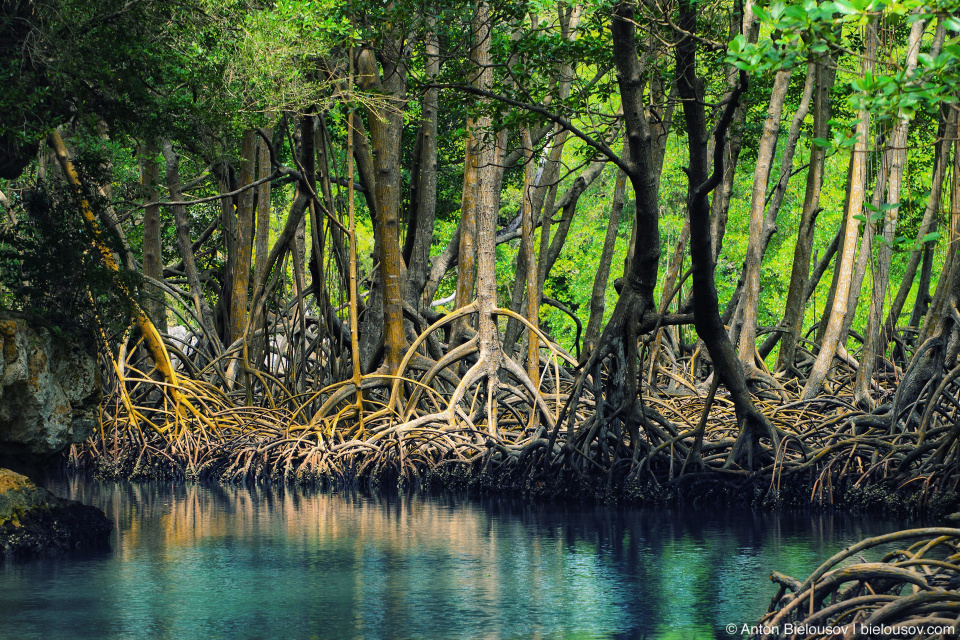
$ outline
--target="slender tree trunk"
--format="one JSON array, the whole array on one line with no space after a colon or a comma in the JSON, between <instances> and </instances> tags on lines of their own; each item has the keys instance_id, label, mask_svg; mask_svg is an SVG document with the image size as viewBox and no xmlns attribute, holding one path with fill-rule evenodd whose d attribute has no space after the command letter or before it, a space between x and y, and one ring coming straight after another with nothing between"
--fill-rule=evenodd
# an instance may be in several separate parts
<instances>
[{"instance_id":1,"label":"slender tree trunk","mask_svg":"<svg viewBox=\"0 0 960 640\"><path fill-rule=\"evenodd\" d=\"M472 301L476 275L476 236L477 230L476 213L479 194L479 137L476 131L476 124L471 117L467 119L467 139L465 143L464 173L461 203L461 215L459 229L458 263L455 296L455 309L462 308ZM464 340L468 326L469 318L463 318L455 323L450 346L455 346Z\"/></svg>"},{"instance_id":2,"label":"slender tree trunk","mask_svg":"<svg viewBox=\"0 0 960 640\"><path fill-rule=\"evenodd\" d=\"M257 287L267 275L265 270L269 249L270 219L271 207L271 182L263 182L257 187L256 200L256 224L254 240L254 255L255 255L253 288ZM263 179L269 176L272 172L269 149L265 142L260 140L258 144L258 179ZM267 137L272 138L272 127L265 130Z\"/></svg>"},{"instance_id":3,"label":"slender tree trunk","mask_svg":"<svg viewBox=\"0 0 960 640\"><path fill-rule=\"evenodd\" d=\"M782 325L784 329L782 336L777 366L777 370L790 370L794 366L796 347L802 328L802 323L807 299L804 295L809 274L816 219L820 211L819 202L823 182L826 149L812 143L804 198L788 293ZM830 139L830 106L829 93L834 82L836 74L830 59L817 61L817 79L813 131L812 138Z\"/></svg>"},{"instance_id":4,"label":"slender tree trunk","mask_svg":"<svg viewBox=\"0 0 960 640\"><path fill-rule=\"evenodd\" d=\"M763 220L759 244L760 248L761 264L773 235L777 229L776 221L791 177L793 173L793 161L802 126L808 114L816 79L816 63L811 61L808 65L801 101L793 118L784 149L778 179L767 199L766 213ZM760 357L764 359L780 336L780 332L772 332L774 343L769 345L767 339L759 350Z\"/></svg>"},{"instance_id":5,"label":"slender tree trunk","mask_svg":"<svg viewBox=\"0 0 960 640\"><path fill-rule=\"evenodd\" d=\"M105 242L102 231L65 145L57 129L48 135L47 141L54 153L66 180L74 191L79 200L80 213L92 237L94 247L100 254L104 265L110 272L120 273L120 266ZM136 323L144 339L145 344L158 369L170 385L170 393L177 405L178 414L182 405L196 415L197 411L190 401L182 396L179 389L179 381L166 348L155 326L125 286L121 286L121 292L134 309Z\"/></svg>"},{"instance_id":6,"label":"slender tree trunk","mask_svg":"<svg viewBox=\"0 0 960 640\"><path fill-rule=\"evenodd\" d=\"M145 208L143 222L143 273L146 277L158 280L163 280L162 242L160 207L158 203ZM151 202L159 202L159 164L157 160L160 151L155 144L151 143L141 148L141 183L146 190L146 197ZM149 284L146 288L148 295L143 308L160 332L167 332L166 307L163 291Z\"/></svg>"},{"instance_id":7,"label":"slender tree trunk","mask_svg":"<svg viewBox=\"0 0 960 640\"><path fill-rule=\"evenodd\" d=\"M605 299L612 260L615 249L617 235L625 198L626 184L626 175L621 169L617 174L607 228L591 295L590 313L584 338L584 348L580 360L587 358L594 347L600 333L605 307Z\"/></svg>"},{"instance_id":8,"label":"slender tree trunk","mask_svg":"<svg viewBox=\"0 0 960 640\"><path fill-rule=\"evenodd\" d=\"M933 262L936 247L933 242L924 243L923 254L920 269L920 277L913 307L908 323L909 327L919 327L923 318L927 312L931 301L930 288L932 278ZM936 232L938 224L936 218L930 232Z\"/></svg>"},{"instance_id":9,"label":"slender tree trunk","mask_svg":"<svg viewBox=\"0 0 960 640\"><path fill-rule=\"evenodd\" d=\"M535 172L533 161L533 145L528 126L522 129L522 140L525 150L524 180L520 258L525 267L525 297L526 303L524 316L533 327L539 327L539 303L535 266L534 241L534 228L533 195ZM527 375L535 385L539 385L539 338L534 331L528 331L527 342Z\"/></svg>"},{"instance_id":10,"label":"slender tree trunk","mask_svg":"<svg viewBox=\"0 0 960 640\"><path fill-rule=\"evenodd\" d=\"M848 163L843 209L841 218L840 233L841 240L837 250L836 265L842 264L844 249L843 240L846 236L847 224L851 190L853 186L853 179L854 159L851 153ZM831 282L824 307L824 311L817 325L814 342L818 345L822 342L830 316L830 310L832 309L838 282L841 274L840 270L835 266L832 272Z\"/></svg>"},{"instance_id":11,"label":"slender tree trunk","mask_svg":"<svg viewBox=\"0 0 960 640\"><path fill-rule=\"evenodd\" d=\"M909 120L902 112L890 138L891 163L887 188L887 208L883 212L883 243L879 249L877 263L874 272L871 301L864 347L855 383L855 401L872 408L873 401L870 395L870 386L877 357L881 355L885 345L880 343L880 335L883 306L889 281L890 264L893 252L893 244L901 201L900 197L907 147ZM916 69L921 41L926 25L925 19L913 23L908 40L906 58L906 72L908 76Z\"/></svg>"},{"instance_id":12,"label":"slender tree trunk","mask_svg":"<svg viewBox=\"0 0 960 640\"><path fill-rule=\"evenodd\" d=\"M960 283L960 254L955 250L948 250L934 296L927 314L920 329L917 344L921 345L939 332L943 332L946 316L952 315L958 301L958 283ZM951 203L949 216L950 226L948 231L949 247L953 248L960 244L960 140L955 139L942 141L947 150L947 154L939 156L945 165L949 164L949 148L953 146L952 180L950 198ZM955 121L957 109L952 107ZM935 197L931 192L930 199Z\"/></svg>"},{"instance_id":13,"label":"slender tree trunk","mask_svg":"<svg viewBox=\"0 0 960 640\"><path fill-rule=\"evenodd\" d=\"M780 131L780 122L787 91L792 73L792 69L777 71L771 94L767 116L759 145L752 192L748 245L746 255L743 293L741 297L742 323L738 356L745 366L753 367L755 360L757 320L759 302L761 261L763 256L761 241L763 227L767 188Z\"/></svg>"},{"instance_id":14,"label":"slender tree trunk","mask_svg":"<svg viewBox=\"0 0 960 640\"><path fill-rule=\"evenodd\" d=\"M850 284L859 227L857 217L862 215L864 195L866 187L866 160L870 129L870 111L863 109L859 115L860 119L857 128L857 139L852 158L852 179L841 260L838 265L839 275L834 300L823 341L818 355L802 393L803 400L812 399L818 395L835 356L841 331L848 309ZM876 21L870 20L866 30L866 48L863 60L863 73L872 73L876 57L877 43L876 38L877 30Z\"/></svg>"},{"instance_id":15,"label":"slender tree trunk","mask_svg":"<svg viewBox=\"0 0 960 640\"><path fill-rule=\"evenodd\" d=\"M541 247L540 254L541 266L538 280L541 292L545 284L546 277L552 270L563 248L575 214L580 196L602 171L607 161L599 161L592 164L584 174L576 178L573 184L565 195L562 207L562 215L554 235L546 251Z\"/></svg>"},{"instance_id":16,"label":"slender tree trunk","mask_svg":"<svg viewBox=\"0 0 960 640\"><path fill-rule=\"evenodd\" d=\"M541 290L563 247L574 215L579 197L601 174L606 161L595 161L574 180L558 200L551 194L544 198L547 202L541 202L543 213L540 217L541 233L540 265L534 264L532 270L539 282L539 286L536 304L538 309L542 298ZM524 307L526 299L523 286L526 280L527 266L522 261L517 263L516 278L512 291L511 306L512 310L519 313ZM520 334L520 323L511 318L508 322L503 342L504 353L512 355L515 343ZM553 217L559 211L563 211L556 233L550 238ZM531 198L534 214L538 211L536 194L543 191L533 188ZM549 226L544 234L543 224ZM539 182L534 178L533 185Z\"/></svg>"},{"instance_id":17,"label":"slender tree trunk","mask_svg":"<svg viewBox=\"0 0 960 640\"><path fill-rule=\"evenodd\" d=\"M237 217L236 256L231 301L229 343L233 343L244 335L247 319L247 308L252 247L254 215L254 190L250 187L238 196ZM256 160L256 131L248 130L243 133L241 148L241 166L239 174L239 187L245 187L253 183Z\"/></svg>"},{"instance_id":18,"label":"slender tree trunk","mask_svg":"<svg viewBox=\"0 0 960 640\"><path fill-rule=\"evenodd\" d=\"M512 292L511 309L517 313L526 306L535 305L538 310L542 299L542 286L552 266L547 248L562 248L565 237L563 221L569 226L568 212L571 216L576 206L575 202L582 190L582 182L574 181L574 185L568 189L567 194L573 191L572 208L564 207L564 217L561 223L560 239L555 238L551 241L550 234L555 201L560 179L561 157L568 133L557 127L546 161L532 182L533 187L531 195L532 219L541 218L540 260L535 266L531 266L540 284L535 302L527 301L525 288L523 284L526 280L528 267L525 263L517 262L517 278ZM579 33L578 28L584 5L575 4L569 7L562 7L559 14L561 40L575 42ZM576 69L566 61L561 66L557 81L557 94L561 101L569 97ZM521 328L517 320L509 318L502 345L505 353L511 357Z\"/></svg>"},{"instance_id":19,"label":"slender tree trunk","mask_svg":"<svg viewBox=\"0 0 960 640\"><path fill-rule=\"evenodd\" d=\"M930 195L918 231L916 244L926 244L923 238L935 228L935 219L939 211L945 175L948 169L951 143L957 136L958 128L958 109L949 108L942 112L941 126L935 148ZM898 289L887 316L882 343L886 344L892 338L902 310L913 284L923 251L914 249L911 253Z\"/></svg>"},{"instance_id":20,"label":"slender tree trunk","mask_svg":"<svg viewBox=\"0 0 960 640\"><path fill-rule=\"evenodd\" d=\"M423 293L422 298L424 306L431 304L441 281L452 266L456 264L459 248L460 229L459 224L451 238L440 254L433 259ZM538 143L555 127L549 124L534 130L536 134L532 135L534 145ZM511 153L504 161L504 167L510 166L517 161L523 151L518 149Z\"/></svg>"},{"instance_id":21,"label":"slender tree trunk","mask_svg":"<svg viewBox=\"0 0 960 640\"><path fill-rule=\"evenodd\" d=\"M718 260L722 248L739 157L741 149L748 105L742 101L737 107L724 141L723 156L723 174L720 183L714 192L711 204L711 243L714 263ZM752 8L752 2L748 0L745 4L742 22L739 31L749 43L756 43L759 35L759 24L756 20ZM739 71L731 65L726 70L728 88L723 100L727 100L739 87ZM710 141L707 154L712 158L715 152ZM731 25L731 39L736 33L735 28Z\"/></svg>"},{"instance_id":22,"label":"slender tree trunk","mask_svg":"<svg viewBox=\"0 0 960 640\"><path fill-rule=\"evenodd\" d=\"M227 347L230 343L230 312L232 308L233 279L236 265L236 242L237 224L235 208L235 196L222 196L220 200L220 226L223 239L224 259L224 265L219 295L215 308L215 316L218 335ZM214 172L217 178L220 194L230 193L233 189L234 184L231 178L231 168L225 159L214 166Z\"/></svg>"},{"instance_id":23,"label":"slender tree trunk","mask_svg":"<svg viewBox=\"0 0 960 640\"><path fill-rule=\"evenodd\" d=\"M495 268L496 252L496 226L499 207L502 166L506 141L506 130L494 135L487 135L481 143L478 135L474 160L477 170L476 228L477 232L477 294L479 341L479 350L487 380L486 409L488 433L497 435L497 394L502 354L496 318L493 312L497 305L497 288ZM493 72L490 62L490 50L492 35L492 21L489 4L481 0L477 6L474 22L474 42L470 57L477 72L473 82L478 88L489 89L493 82ZM488 132L492 125L492 118L485 112L475 123L477 132Z\"/></svg>"},{"instance_id":24,"label":"slender tree trunk","mask_svg":"<svg viewBox=\"0 0 960 640\"><path fill-rule=\"evenodd\" d=\"M220 350L220 342L216 333L213 315L204 295L195 261L190 232L190 218L184 205L173 205L172 210L175 222L177 235L177 243L184 266L184 270L195 312L201 323L201 329L216 350ZM162 143L162 151L165 161L166 184L172 201L179 201L183 200L179 170L179 156L168 139Z\"/></svg>"},{"instance_id":25,"label":"slender tree trunk","mask_svg":"<svg viewBox=\"0 0 960 640\"><path fill-rule=\"evenodd\" d=\"M418 146L418 159L415 172L415 202L411 207L411 222L408 226L404 256L408 269L406 290L407 302L414 310L421 311L425 303L422 298L430 266L429 254L433 236L437 196L437 123L439 104L439 89L428 89L423 96ZM436 34L429 32L425 40L427 78L435 78L440 72L439 46Z\"/></svg>"},{"instance_id":26,"label":"slender tree trunk","mask_svg":"<svg viewBox=\"0 0 960 640\"><path fill-rule=\"evenodd\" d=\"M647 108L647 115L651 137L651 164L655 177L655 188L659 189L669 136L671 130L676 101L673 97L676 84L672 83L667 91L661 77L654 72L655 67L650 69L649 91L651 103ZM624 278L630 269L637 230L636 218L632 227L630 240L627 246L627 253L624 266ZM658 43L652 36L648 41L648 51L643 54L643 62L649 69L651 57L659 54L666 55L668 53L659 51ZM653 54L650 50L658 52Z\"/></svg>"},{"instance_id":27,"label":"slender tree trunk","mask_svg":"<svg viewBox=\"0 0 960 640\"><path fill-rule=\"evenodd\" d=\"M697 332L709 351L717 375L730 392L740 427L738 439L727 461L727 466L741 462L742 453L746 451L746 467L754 467L754 454L761 436L770 437L776 447L780 438L769 422L754 406L747 387L743 369L719 315L719 305L715 281L715 264L711 249L709 193L720 184L724 147L722 139L716 139L712 173L708 175L707 133L701 83L696 75L696 42L692 34L681 38L675 49L678 92L682 101L689 144L688 191L687 206L690 222L694 315ZM716 128L717 135L722 137L730 125L737 104L746 84L746 75L741 73L739 89L735 90ZM679 26L691 34L696 33L697 6L690 0L681 0Z\"/></svg>"},{"instance_id":28,"label":"slender tree trunk","mask_svg":"<svg viewBox=\"0 0 960 640\"><path fill-rule=\"evenodd\" d=\"M838 339L839 344L845 347L848 339L850 330L856 316L863 284L873 251L873 240L876 233L876 222L874 218L875 211L879 209L886 191L887 181L891 163L891 153L889 149L879 154L880 160L869 207L866 207L864 227L849 290L847 307L848 311L844 319Z\"/></svg>"},{"instance_id":29,"label":"slender tree trunk","mask_svg":"<svg viewBox=\"0 0 960 640\"><path fill-rule=\"evenodd\" d=\"M588 374L599 380L600 364L610 355L612 360L607 369L609 381L599 393L596 417L605 433L621 433L618 425L625 425L633 443L634 459L639 455L639 425L643 419L637 408L639 379L637 342L643 314L655 308L654 298L660 253L659 240L657 184L653 163L651 133L643 100L645 83L638 53L633 4L622 2L615 6L610 25L618 84L623 111L625 142L629 150L621 164L634 190L636 201L636 230L632 237L632 253L615 308L581 374L580 385ZM568 446L573 446L576 435L572 427L568 431Z\"/></svg>"},{"instance_id":30,"label":"slender tree trunk","mask_svg":"<svg viewBox=\"0 0 960 640\"><path fill-rule=\"evenodd\" d=\"M318 120L318 141L316 145L317 155L317 180L320 186L320 191L326 210L326 215L333 215L338 211L332 188L333 176L336 172L331 147L329 131L322 117L317 116ZM342 293L349 290L349 260L348 239L343 228L339 225L332 224L327 227L329 231L329 249L332 253L340 286Z\"/></svg>"},{"instance_id":31,"label":"slender tree trunk","mask_svg":"<svg viewBox=\"0 0 960 640\"><path fill-rule=\"evenodd\" d=\"M271 185L268 181L262 183L257 187L256 196L255 226L253 244L254 261L253 278L251 289L254 293L258 288L263 286L268 275L266 270L269 246L271 203ZM258 181L267 177L272 173L269 146L262 140L258 140L257 152L258 164L257 175ZM266 338L262 333L254 342L252 350L252 359L256 366L261 366L265 352ZM266 330L265 317L261 316L252 319L252 324L255 329ZM272 139L274 130L270 127L264 130L267 138Z\"/></svg>"}]
</instances>

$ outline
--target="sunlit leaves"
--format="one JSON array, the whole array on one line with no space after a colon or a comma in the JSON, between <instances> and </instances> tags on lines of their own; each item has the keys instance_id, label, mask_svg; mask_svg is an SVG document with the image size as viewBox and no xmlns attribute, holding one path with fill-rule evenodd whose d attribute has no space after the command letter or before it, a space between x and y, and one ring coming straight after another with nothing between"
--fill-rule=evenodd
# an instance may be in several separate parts
<instances>
[{"instance_id":1,"label":"sunlit leaves","mask_svg":"<svg viewBox=\"0 0 960 640\"><path fill-rule=\"evenodd\" d=\"M956 29L960 28L960 3L956 0L941 0L931 3L913 0L885 3L878 0L842 0L785 2L778 0L757 5L754 10L762 25L762 32L772 34L754 44L747 43L743 36L737 36L728 43L727 62L752 74L795 66L811 58L828 54L840 61L841 71L849 90L846 106L853 111L868 110L879 120L914 119L920 111L935 113L941 103L956 101L960 88L960 39ZM858 59L862 54L862 27L872 20L880 20L892 34L898 25L909 25L924 19L929 34L939 19L949 31L940 53L929 51L929 37L919 57L917 67L911 70L898 62L881 62L874 72L860 73ZM850 137L836 134L832 140L818 139L813 142L819 146L837 148L850 147ZM884 56L890 55L898 45L887 41Z\"/></svg>"},{"instance_id":2,"label":"sunlit leaves","mask_svg":"<svg viewBox=\"0 0 960 640\"><path fill-rule=\"evenodd\" d=\"M324 61L332 49L356 40L354 24L338 9L339 4L328 0L313 0L302 2L279 0L271 8L251 12L245 16L238 54L228 68L233 87L245 97L246 108L258 111L286 111L301 112L313 107L322 105L330 99L331 91L324 75Z\"/></svg>"}]
</instances>

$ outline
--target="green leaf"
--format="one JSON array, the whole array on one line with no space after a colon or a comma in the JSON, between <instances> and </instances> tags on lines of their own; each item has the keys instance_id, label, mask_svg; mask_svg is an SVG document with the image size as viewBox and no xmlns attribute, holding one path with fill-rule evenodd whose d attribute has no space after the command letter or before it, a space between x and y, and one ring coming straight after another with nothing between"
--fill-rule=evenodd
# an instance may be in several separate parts
<instances>
[{"instance_id":1,"label":"green leaf","mask_svg":"<svg viewBox=\"0 0 960 640\"><path fill-rule=\"evenodd\" d=\"M744 50L744 45L746 44L744 36L740 34L730 41L729 46L729 50L733 53L739 53Z\"/></svg>"},{"instance_id":2,"label":"green leaf","mask_svg":"<svg viewBox=\"0 0 960 640\"><path fill-rule=\"evenodd\" d=\"M836 0L834 4L836 11L837 11L846 15L856 15L861 12L856 8L847 0Z\"/></svg>"}]
</instances>

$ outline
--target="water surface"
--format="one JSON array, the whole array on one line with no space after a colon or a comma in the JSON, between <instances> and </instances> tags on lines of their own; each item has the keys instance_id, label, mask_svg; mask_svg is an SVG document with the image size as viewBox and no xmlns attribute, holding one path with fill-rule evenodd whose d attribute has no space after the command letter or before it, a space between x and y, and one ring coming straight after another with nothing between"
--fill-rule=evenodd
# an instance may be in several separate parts
<instances>
[{"instance_id":1,"label":"water surface","mask_svg":"<svg viewBox=\"0 0 960 640\"><path fill-rule=\"evenodd\" d=\"M754 623L765 610L776 590L766 577L774 569L802 578L836 551L858 539L899 529L898 523L852 516L799 514L761 515L746 512L706 513L534 504L525 501L328 494L298 490L186 485L118 484L72 479L50 483L54 492L101 507L115 523L110 550L58 559L0 564L0 638L206 639L215 638L630 638L681 639L740 638L723 631L728 624Z\"/></svg>"}]
</instances>

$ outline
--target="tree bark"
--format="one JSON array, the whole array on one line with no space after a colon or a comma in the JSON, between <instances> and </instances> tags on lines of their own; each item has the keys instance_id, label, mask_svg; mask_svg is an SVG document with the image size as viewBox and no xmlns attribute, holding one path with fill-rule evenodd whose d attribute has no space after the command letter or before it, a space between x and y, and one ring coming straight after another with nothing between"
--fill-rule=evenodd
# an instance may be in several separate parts
<instances>
[{"instance_id":1,"label":"tree bark","mask_svg":"<svg viewBox=\"0 0 960 640\"><path fill-rule=\"evenodd\" d=\"M960 310L957 306L960 282L960 256L956 250L948 250L940 278L928 312L921 326L917 342L918 346L938 333L942 333L947 316L953 313L951 308ZM949 163L949 150L952 145L954 154L952 166L953 174L950 197L951 204L948 219L950 223L948 234L948 247L955 248L960 240L960 142L955 136L946 140L940 141L947 150L946 154L939 156L945 166ZM953 113L952 122L956 122L957 108L948 107ZM933 191L929 199L934 199Z\"/></svg>"},{"instance_id":2,"label":"tree bark","mask_svg":"<svg viewBox=\"0 0 960 640\"><path fill-rule=\"evenodd\" d=\"M735 176L742 144L746 114L748 106L745 102L741 102L736 109L723 144L723 175L720 183L714 192L711 204L711 242L714 263L718 260L723 244ZM740 32L748 43L756 43L759 35L759 24L756 20L752 10L752 2L747 2L744 11L739 31L731 24L730 38ZM736 91L739 84L739 71L731 65L726 70L728 88L724 96L725 102ZM715 152L712 147L716 140L715 136L712 142L708 143L708 154L711 158Z\"/></svg>"},{"instance_id":3,"label":"tree bark","mask_svg":"<svg viewBox=\"0 0 960 640\"><path fill-rule=\"evenodd\" d=\"M863 231L851 279L847 305L847 312L842 325L838 341L841 346L846 346L849 333L857 313L863 284L873 251L873 240L876 233L876 222L874 218L875 211L879 209L883 201L891 166L892 150L888 149L879 154L880 159L870 203L863 215L864 220ZM874 150L880 145L878 140Z\"/></svg>"},{"instance_id":4,"label":"tree bark","mask_svg":"<svg viewBox=\"0 0 960 640\"><path fill-rule=\"evenodd\" d=\"M958 127L958 109L949 107L942 114L941 125L935 147L930 195L918 231L916 244L925 244L923 238L934 229L936 217L939 211L944 180L949 164L951 141L957 137ZM886 344L892 337L899 321L900 315L913 284L923 251L914 249L911 253L898 289L887 316L882 343Z\"/></svg>"},{"instance_id":5,"label":"tree bark","mask_svg":"<svg viewBox=\"0 0 960 640\"><path fill-rule=\"evenodd\" d=\"M777 370L790 370L794 366L796 347L801 332L805 306L808 296L804 296L809 274L816 219L820 211L819 202L823 182L826 149L812 143L804 198L789 286L782 325L783 331L777 365ZM817 74L813 132L813 138L830 139L830 106L829 93L834 83L836 73L829 59L816 61Z\"/></svg>"},{"instance_id":6,"label":"tree bark","mask_svg":"<svg viewBox=\"0 0 960 640\"><path fill-rule=\"evenodd\" d=\"M146 277L158 280L163 280L162 243L160 204L153 204L145 208L143 222L143 272ZM150 143L141 148L141 183L146 190L146 197L151 204L159 202L159 164L156 159L160 151L154 143ZM151 285L146 286L147 298L144 303L144 309L159 331L167 332L166 307L163 291Z\"/></svg>"},{"instance_id":7,"label":"tree bark","mask_svg":"<svg viewBox=\"0 0 960 640\"><path fill-rule=\"evenodd\" d=\"M476 275L476 241L477 227L476 214L479 195L479 140L476 131L476 122L471 118L467 118L467 137L465 144L464 170L459 231L457 274L454 309L463 308L472 301ZM451 346L456 346L464 340L469 326L469 317L464 317L454 323Z\"/></svg>"},{"instance_id":8,"label":"tree bark","mask_svg":"<svg viewBox=\"0 0 960 640\"><path fill-rule=\"evenodd\" d=\"M254 213L254 189L248 188L239 195L237 206L236 258L233 276L233 288L231 299L229 342L233 343L244 335L247 319L247 309L252 248ZM253 183L256 161L257 135L254 130L247 130L243 133L241 147L241 165L239 173L239 187L245 187Z\"/></svg>"},{"instance_id":9,"label":"tree bark","mask_svg":"<svg viewBox=\"0 0 960 640\"><path fill-rule=\"evenodd\" d=\"M269 247L271 200L271 182L264 182L257 187L256 200L256 221L254 241L254 256L255 254L253 288L255 289L266 276L265 270ZM272 173L269 148L264 141L260 140L258 144L258 179L264 179ZM273 128L265 128L265 133L268 138L272 138Z\"/></svg>"},{"instance_id":10,"label":"tree bark","mask_svg":"<svg viewBox=\"0 0 960 640\"><path fill-rule=\"evenodd\" d=\"M802 393L803 400L812 399L820 393L823 382L833 362L843 324L847 314L852 270L859 227L857 217L862 215L864 195L866 187L866 160L870 129L870 111L865 109L859 113L860 119L857 128L857 139L852 158L852 179L841 259L838 265L839 277L832 307L821 347ZM875 63L877 44L877 24L871 19L866 28L866 48L863 60L863 73L872 73Z\"/></svg>"},{"instance_id":11,"label":"tree bark","mask_svg":"<svg viewBox=\"0 0 960 640\"><path fill-rule=\"evenodd\" d=\"M711 248L709 193L720 184L724 149L723 139L716 139L714 146L713 171L708 176L707 136L701 81L696 75L696 41L693 35L696 31L696 7L691 0L681 0L678 25L690 35L683 36L675 49L678 90L682 103L688 138L689 154L687 207L690 223L694 313L695 327L708 350L718 376L730 392L740 429L737 441L727 460L727 466L741 462L742 453L746 450L746 466L751 469L755 465L754 456L760 436L770 437L775 449L780 439L767 419L756 409L747 388L743 369L719 315L719 305L715 283L715 262ZM731 96L716 127L717 136L722 137L730 125L740 96L746 85L746 73L740 75L740 83Z\"/></svg>"},{"instance_id":12,"label":"tree bark","mask_svg":"<svg viewBox=\"0 0 960 640\"><path fill-rule=\"evenodd\" d=\"M92 237L94 247L100 254L105 266L110 272L120 273L120 266L104 240L103 234L67 149L58 131L54 129L46 140L52 149L67 181L78 197L81 215ZM170 385L170 393L177 405L177 412L181 413L180 404L197 416L197 409L180 393L178 377L168 353L159 333L149 318L125 286L121 285L121 291L134 309L136 323L143 337L145 345L158 369Z\"/></svg>"},{"instance_id":13,"label":"tree bark","mask_svg":"<svg viewBox=\"0 0 960 640\"><path fill-rule=\"evenodd\" d=\"M224 196L220 200L220 227L223 239L224 259L224 267L221 276L220 293L214 310L217 330L219 337L229 348L230 342L230 314L232 307L233 279L235 270L236 258L236 238L237 224L235 206L235 196ZM233 189L233 183L231 179L231 168L224 158L214 165L214 172L217 178L218 186L221 194L231 193Z\"/></svg>"},{"instance_id":14,"label":"tree bark","mask_svg":"<svg viewBox=\"0 0 960 640\"><path fill-rule=\"evenodd\" d=\"M406 295L408 304L418 311L422 311L425 303L422 298L430 267L429 253L433 237L437 197L437 124L439 104L439 89L431 88L426 91L422 101L417 160L414 173L415 194L411 196L411 215L408 227L403 257L408 266L407 273ZM431 31L425 37L426 73L428 79L438 77L440 70L439 46L436 34Z\"/></svg>"},{"instance_id":15,"label":"tree bark","mask_svg":"<svg viewBox=\"0 0 960 640\"><path fill-rule=\"evenodd\" d=\"M178 248L184 265L184 270L195 312L206 338L214 345L215 351L219 352L222 348L215 327L213 314L205 298L196 265L190 233L190 219L184 205L172 205L172 209L176 227ZM179 156L174 149L171 140L165 140L162 145L162 151L165 161L165 179L172 201L183 201L179 168Z\"/></svg>"},{"instance_id":16,"label":"tree bark","mask_svg":"<svg viewBox=\"0 0 960 640\"><path fill-rule=\"evenodd\" d=\"M368 107L371 148L373 154L375 177L372 187L376 194L376 208L374 222L374 233L380 236L378 261L380 266L377 276L382 285L384 365L386 373L395 374L406 349L403 325L403 290L405 271L399 239L400 191L400 144L403 127L403 115L399 107L406 95L406 69L399 43L391 37L385 43L381 58L383 69L382 80L378 70L374 53L371 49L362 49L357 56L358 83L364 90L376 90L384 93L398 103L387 105L374 104ZM365 321L363 331L368 329Z\"/></svg>"},{"instance_id":17,"label":"tree bark","mask_svg":"<svg viewBox=\"0 0 960 640\"><path fill-rule=\"evenodd\" d=\"M767 198L766 212L763 219L759 245L760 249L760 263L762 267L762 261L773 235L777 229L777 217L788 187L789 181L793 174L793 160L803 123L808 114L816 79L816 63L810 62L808 66L801 101L793 118L784 149L778 180ZM758 349L761 359L774 347L765 340L762 348ZM775 340L779 339L780 332L771 333ZM750 361L743 360L745 365ZM743 275L745 283L747 278ZM758 314L753 314L755 319Z\"/></svg>"},{"instance_id":18,"label":"tree bark","mask_svg":"<svg viewBox=\"0 0 960 640\"><path fill-rule=\"evenodd\" d=\"M518 263L522 262L526 272L524 279L526 304L524 316L532 327L539 327L539 299L537 293L537 284L535 268L534 241L533 233L534 229L533 194L535 174L535 168L533 164L533 145L528 126L522 129L522 142L525 149L524 184L522 205L521 244ZM539 385L539 338L534 331L528 331L526 360L527 373L534 385Z\"/></svg>"},{"instance_id":19,"label":"tree bark","mask_svg":"<svg viewBox=\"0 0 960 640\"><path fill-rule=\"evenodd\" d=\"M752 191L748 243L746 257L743 292L741 297L742 323L738 356L744 366L753 367L755 361L757 321L760 286L760 271L763 254L761 244L767 188L780 131L780 122L787 91L792 73L791 69L777 71L772 89L767 116L759 143L758 153Z\"/></svg>"},{"instance_id":20,"label":"tree bark","mask_svg":"<svg viewBox=\"0 0 960 640\"><path fill-rule=\"evenodd\" d=\"M499 208L502 166L506 141L506 130L476 140L474 160L477 170L476 228L477 232L477 296L480 363L487 380L486 409L488 432L492 435L498 435L497 416L497 392L499 384L499 371L503 357L500 345L500 338L494 311L497 306L497 288L495 267L496 253L496 225ZM489 89L493 82L490 52L493 24L489 5L483 0L479 1L476 9L471 60L475 69L474 83L478 88ZM490 132L493 123L490 115L485 112L474 123L475 131Z\"/></svg>"},{"instance_id":21,"label":"tree bark","mask_svg":"<svg viewBox=\"0 0 960 640\"><path fill-rule=\"evenodd\" d=\"M621 169L617 174L611 206L610 215L591 295L590 313L584 337L584 344L581 360L585 359L593 349L599 336L605 309L605 299L613 255L615 250L617 235L625 198L626 182L626 175Z\"/></svg>"},{"instance_id":22,"label":"tree bark","mask_svg":"<svg viewBox=\"0 0 960 640\"><path fill-rule=\"evenodd\" d=\"M645 82L638 54L633 3L621 2L614 7L610 25L617 78L623 112L625 143L629 151L619 164L625 172L634 190L636 201L635 232L632 236L632 253L616 305L597 342L596 347L585 364L578 382L578 390L589 376L599 383L601 362L611 356L607 369L608 383L596 389L597 399L596 416L588 424L589 433L622 433L623 426L630 435L635 461L640 453L639 426L644 418L638 409L639 359L637 342L644 313L655 308L654 298L660 253L657 181L653 165L651 133L643 102ZM571 421L567 434L567 447L574 447L578 434ZM571 415L575 414L579 391L575 392Z\"/></svg>"},{"instance_id":23,"label":"tree bark","mask_svg":"<svg viewBox=\"0 0 960 640\"><path fill-rule=\"evenodd\" d=\"M890 265L900 205L901 189L906 158L909 118L901 113L889 141L891 160L887 188L887 209L883 211L883 242L879 249L873 279L871 302L864 345L854 387L855 401L872 409L874 404L870 392L876 358L885 350L885 345L880 343L880 335L883 306L889 281ZM926 20L919 20L912 25L908 40L905 66L908 77L916 69L921 41L926 25Z\"/></svg>"}]
</instances>

